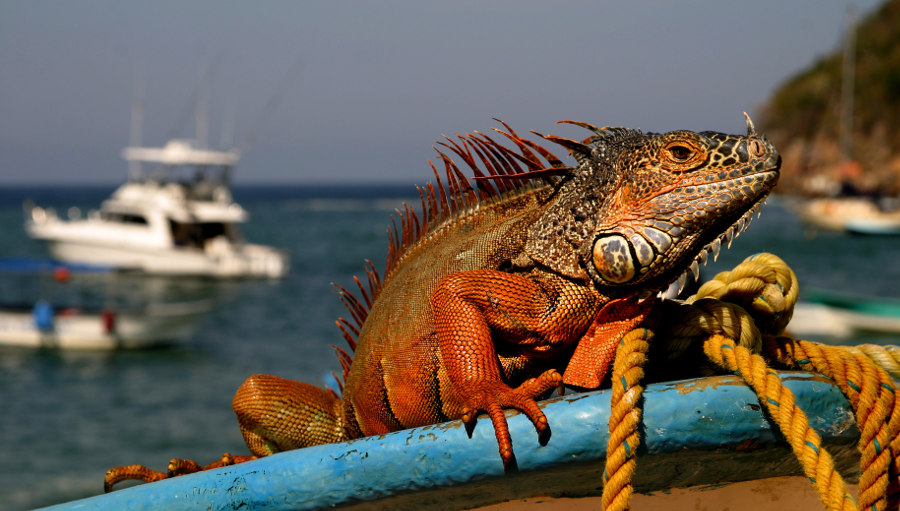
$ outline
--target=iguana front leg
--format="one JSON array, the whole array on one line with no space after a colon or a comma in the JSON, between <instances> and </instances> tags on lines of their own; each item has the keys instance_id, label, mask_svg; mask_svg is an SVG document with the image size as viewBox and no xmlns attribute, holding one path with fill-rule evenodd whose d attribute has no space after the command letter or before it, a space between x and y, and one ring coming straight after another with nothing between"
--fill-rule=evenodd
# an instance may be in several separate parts
<instances>
[{"instance_id":1,"label":"iguana front leg","mask_svg":"<svg viewBox=\"0 0 900 511\"><path fill-rule=\"evenodd\" d=\"M474 270L450 274L439 282L431 298L434 322L443 362L453 388L454 401L459 405L460 416L470 429L479 410L487 412L493 423L501 456L506 467L514 467L514 455L503 408L515 408L523 412L534 424L543 442L549 437L549 426L535 399L561 383L563 377L553 368L513 388L504 379L494 340L500 338L520 349L523 366L528 364L530 358L546 359L569 348L587 332L591 343L612 346L602 352L610 354L606 360L596 360L596 372L604 373L620 337L642 319L644 310L623 309L623 314L637 315L610 328L588 328L596 321L607 321L616 315L601 307L607 301L592 286L546 273L536 273L526 276L494 270Z\"/></svg>"}]
</instances>

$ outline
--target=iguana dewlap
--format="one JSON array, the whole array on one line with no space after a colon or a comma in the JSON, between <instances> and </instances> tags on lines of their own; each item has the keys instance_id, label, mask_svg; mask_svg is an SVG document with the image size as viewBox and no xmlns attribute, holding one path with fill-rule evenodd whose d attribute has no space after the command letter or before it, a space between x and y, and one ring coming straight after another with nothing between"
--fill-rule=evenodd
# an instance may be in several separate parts
<instances>
[{"instance_id":1,"label":"iguana dewlap","mask_svg":"<svg viewBox=\"0 0 900 511\"><path fill-rule=\"evenodd\" d=\"M487 412L493 424L503 462L512 465L514 457L503 408L515 408L526 414L546 441L550 425L535 401L561 384L596 389L606 376L620 338L648 316L658 292L703 261L744 225L778 180L780 160L776 149L754 130L748 116L746 136L681 131L659 134L574 123L591 131L591 136L582 142L551 136L542 137L566 148L576 161L567 167L549 151L506 128L496 131L512 143L510 148L478 132L443 143L473 170L476 181L471 183L445 153L438 151L447 181L421 188L422 208L418 215L407 207L401 214L401 226L392 232L384 280L368 265L368 286L360 284L359 300L341 288L341 295L355 321L338 320L354 355L339 350L345 375L341 395L311 385L266 375L251 376L237 391L233 403L248 448L256 456L462 418L471 429L478 413ZM153 481L166 475L137 465L109 470L106 488L127 477ZM191 462L173 460L170 475L200 468ZM229 457L211 467L233 462Z\"/></svg>"}]
</instances>

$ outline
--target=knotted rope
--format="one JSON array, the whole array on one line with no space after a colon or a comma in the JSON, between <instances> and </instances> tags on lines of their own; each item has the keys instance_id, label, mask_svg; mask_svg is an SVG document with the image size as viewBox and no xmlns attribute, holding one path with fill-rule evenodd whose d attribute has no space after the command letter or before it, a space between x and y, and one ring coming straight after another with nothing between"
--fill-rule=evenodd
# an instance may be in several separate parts
<instances>
[{"instance_id":1,"label":"knotted rope","mask_svg":"<svg viewBox=\"0 0 900 511\"><path fill-rule=\"evenodd\" d=\"M684 367L673 360L704 357L710 362L697 368L700 374L712 374L713 370L735 372L752 388L784 435L828 511L899 509L900 501L900 404L892 376L900 378L900 348L867 345L849 347L831 346L780 336L789 322L798 297L797 277L784 261L769 253L751 256L730 272L723 272L705 284L684 304L666 301L655 311L656 333L643 328L627 333L619 346L613 368L610 428L602 502L604 510L626 510L633 491L631 479L635 469L634 455L640 440L637 429L642 414L639 408L645 364L652 372L646 356L652 339L657 338L653 353L667 361L666 366ZM804 412L794 403L793 393L783 385L778 373L769 366L771 362L787 368L814 371L833 379L852 405L860 432L861 472L858 503L850 496L845 483ZM669 372L665 377L688 375Z\"/></svg>"}]
</instances>

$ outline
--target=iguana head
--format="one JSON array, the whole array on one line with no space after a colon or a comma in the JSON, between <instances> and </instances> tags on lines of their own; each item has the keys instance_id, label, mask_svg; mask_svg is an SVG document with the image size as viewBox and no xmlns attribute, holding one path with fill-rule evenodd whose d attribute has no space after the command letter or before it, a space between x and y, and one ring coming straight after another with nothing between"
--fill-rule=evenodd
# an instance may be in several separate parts
<instances>
[{"instance_id":1,"label":"iguana head","mask_svg":"<svg viewBox=\"0 0 900 511\"><path fill-rule=\"evenodd\" d=\"M568 147L579 162L556 191L553 205L530 231L527 252L534 259L569 276L589 276L599 288L640 286L645 289L665 287L689 269L697 271L697 262L705 262L709 253L717 254L723 242L730 243L733 236L745 229L755 211L777 182L781 160L774 146L757 133L747 116L747 135L734 135L712 132L675 131L663 134L648 133L620 128L597 128L579 123L596 133L581 143L554 137L544 137Z\"/></svg>"}]
</instances>

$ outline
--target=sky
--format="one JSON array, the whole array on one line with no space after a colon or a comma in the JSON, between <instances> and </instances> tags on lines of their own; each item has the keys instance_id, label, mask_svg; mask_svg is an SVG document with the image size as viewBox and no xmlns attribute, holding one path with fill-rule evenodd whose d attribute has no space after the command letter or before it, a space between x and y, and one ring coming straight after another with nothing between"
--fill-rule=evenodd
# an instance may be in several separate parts
<instances>
[{"instance_id":1,"label":"sky","mask_svg":"<svg viewBox=\"0 0 900 511\"><path fill-rule=\"evenodd\" d=\"M555 121L569 119L655 131L681 129L744 132L743 110L753 114L785 79L838 47L850 2L841 0L756 0L748 3L717 0L554 1L540 0L369 1L365 2L268 0L259 2L158 0L153 2L0 0L0 184L121 184L128 169L119 152L129 144L132 106L137 98L143 103L142 144L159 147L170 137L195 138L196 97L206 97L210 146L220 147L231 125L232 145L242 147L242 159L235 175L235 184L424 183L429 181L434 142L444 135L491 130L500 118L516 128L583 139L587 132ZM862 17L880 4L880 0L856 0L852 6Z\"/></svg>"}]
</instances>

